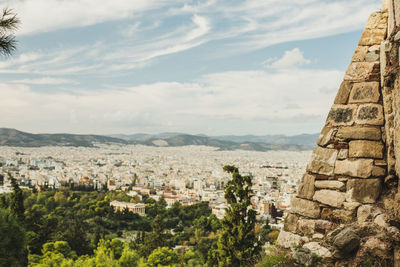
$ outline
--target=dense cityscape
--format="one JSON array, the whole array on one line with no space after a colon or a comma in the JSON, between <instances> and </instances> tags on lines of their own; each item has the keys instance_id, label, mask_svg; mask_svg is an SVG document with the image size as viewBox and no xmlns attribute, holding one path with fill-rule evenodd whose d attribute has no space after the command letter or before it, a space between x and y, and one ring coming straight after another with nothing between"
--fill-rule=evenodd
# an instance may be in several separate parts
<instances>
[{"instance_id":1,"label":"dense cityscape","mask_svg":"<svg viewBox=\"0 0 400 267\"><path fill-rule=\"evenodd\" d=\"M38 148L0 147L0 163L3 173L0 177L3 181L2 192L12 192L11 185L7 177L8 172L20 182L20 186L40 191L48 188L73 187L77 189L95 190L122 191L131 196L141 199L145 194L156 200L163 196L170 208L175 202L179 202L183 205L189 205L205 201L209 202L212 212L219 218L223 218L226 206L224 195L224 187L230 176L222 170L223 166L228 164L237 166L243 174L250 174L253 178L253 185L254 195L252 201L259 217L271 219L271 223L277 223L276 227L281 227L283 214L289 210L290 198L295 192L305 168L310 155L310 151L302 152L278 151L263 152L243 151L219 151L215 148L199 146L175 147L159 147L110 145L98 144L95 148L77 147L44 147Z\"/></svg>"}]
</instances>

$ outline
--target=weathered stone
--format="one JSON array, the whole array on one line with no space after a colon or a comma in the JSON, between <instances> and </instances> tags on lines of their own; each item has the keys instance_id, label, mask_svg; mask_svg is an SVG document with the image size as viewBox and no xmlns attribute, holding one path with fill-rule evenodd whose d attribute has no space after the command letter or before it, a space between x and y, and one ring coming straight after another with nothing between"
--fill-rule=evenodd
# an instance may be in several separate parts
<instances>
[{"instance_id":1,"label":"weathered stone","mask_svg":"<svg viewBox=\"0 0 400 267\"><path fill-rule=\"evenodd\" d=\"M298 216L292 213L290 213L285 219L284 230L287 231L292 232L296 232L297 228Z\"/></svg>"},{"instance_id":2,"label":"weathered stone","mask_svg":"<svg viewBox=\"0 0 400 267\"><path fill-rule=\"evenodd\" d=\"M340 222L341 223L349 223L353 221L355 213L354 210L346 210L340 209L336 209L332 211L331 218L332 218L336 221Z\"/></svg>"},{"instance_id":3,"label":"weathered stone","mask_svg":"<svg viewBox=\"0 0 400 267\"><path fill-rule=\"evenodd\" d=\"M277 241L277 245L284 248L290 248L298 246L302 241L302 239L300 235L294 234L290 232L285 232L287 231L282 230L279 235Z\"/></svg>"},{"instance_id":4,"label":"weathered stone","mask_svg":"<svg viewBox=\"0 0 400 267\"><path fill-rule=\"evenodd\" d=\"M354 121L353 116L356 112L356 106L354 105L344 105L334 104L331 108L331 109L328 115L326 124L332 126L337 126L352 125Z\"/></svg>"},{"instance_id":5,"label":"weathered stone","mask_svg":"<svg viewBox=\"0 0 400 267\"><path fill-rule=\"evenodd\" d=\"M374 62L379 61L380 57L380 55L379 51L370 51L372 52L368 52L365 57L365 61L368 62Z\"/></svg>"},{"instance_id":6,"label":"weathered stone","mask_svg":"<svg viewBox=\"0 0 400 267\"><path fill-rule=\"evenodd\" d=\"M389 226L387 222L386 221L386 215L384 214L379 214L379 215L375 217L374 222L374 224L378 225L385 228Z\"/></svg>"},{"instance_id":7,"label":"weathered stone","mask_svg":"<svg viewBox=\"0 0 400 267\"><path fill-rule=\"evenodd\" d=\"M356 116L355 121L358 124L379 125L383 125L384 120L383 111L382 105L376 104L363 104L358 107Z\"/></svg>"},{"instance_id":8,"label":"weathered stone","mask_svg":"<svg viewBox=\"0 0 400 267\"><path fill-rule=\"evenodd\" d=\"M317 233L321 233L324 234L329 231L333 228L333 223L327 220L315 220L315 230Z\"/></svg>"},{"instance_id":9,"label":"weathered stone","mask_svg":"<svg viewBox=\"0 0 400 267\"><path fill-rule=\"evenodd\" d=\"M359 46L362 45L366 46L379 45L385 39L386 35L386 29L379 29L375 28L367 29L369 28L365 29L360 39L358 44Z\"/></svg>"},{"instance_id":10,"label":"weathered stone","mask_svg":"<svg viewBox=\"0 0 400 267\"><path fill-rule=\"evenodd\" d=\"M390 245L383 241L375 237L369 237L368 239L363 246L363 248L368 254L372 256L376 256L380 258L388 258L392 256L389 254L391 250Z\"/></svg>"},{"instance_id":11,"label":"weathered stone","mask_svg":"<svg viewBox=\"0 0 400 267\"><path fill-rule=\"evenodd\" d=\"M332 175L334 168L334 166L338 151L334 149L324 148L318 146L314 149L309 165L307 166L307 170L313 173L316 173L326 175Z\"/></svg>"},{"instance_id":12,"label":"weathered stone","mask_svg":"<svg viewBox=\"0 0 400 267\"><path fill-rule=\"evenodd\" d=\"M310 236L314 233L315 229L315 220L304 219L300 219L298 222L298 231L305 235L309 235Z\"/></svg>"},{"instance_id":13,"label":"weathered stone","mask_svg":"<svg viewBox=\"0 0 400 267\"><path fill-rule=\"evenodd\" d=\"M387 16L388 18L387 12L384 12L379 11L372 13L369 17L366 26L366 28L373 29L386 29L387 20ZM383 3L383 10L387 9L387 4ZM383 2L387 1L385 0L383 0Z\"/></svg>"},{"instance_id":14,"label":"weathered stone","mask_svg":"<svg viewBox=\"0 0 400 267\"><path fill-rule=\"evenodd\" d=\"M354 202L344 202L343 205L343 207L347 210L353 211L358 208L361 204L362 203Z\"/></svg>"},{"instance_id":15,"label":"weathered stone","mask_svg":"<svg viewBox=\"0 0 400 267\"><path fill-rule=\"evenodd\" d=\"M347 201L349 202L356 201L362 203L375 203L380 194L381 190L381 183L380 179L352 179L348 181L346 186L347 190Z\"/></svg>"},{"instance_id":16,"label":"weathered stone","mask_svg":"<svg viewBox=\"0 0 400 267\"><path fill-rule=\"evenodd\" d=\"M360 243L360 238L357 234L351 227L343 229L341 232L338 233L334 239L334 246L338 248L342 253L349 254L356 250L359 247Z\"/></svg>"},{"instance_id":17,"label":"weathered stone","mask_svg":"<svg viewBox=\"0 0 400 267\"><path fill-rule=\"evenodd\" d=\"M357 211L357 221L359 224L363 223L372 218L371 216L372 210L372 206L370 205L363 205L359 207Z\"/></svg>"},{"instance_id":18,"label":"weathered stone","mask_svg":"<svg viewBox=\"0 0 400 267\"><path fill-rule=\"evenodd\" d=\"M332 256L331 252L326 248L321 246L318 242L310 242L303 245L303 248L310 250L310 252L315 254L320 257L325 258L331 258Z\"/></svg>"},{"instance_id":19,"label":"weathered stone","mask_svg":"<svg viewBox=\"0 0 400 267\"><path fill-rule=\"evenodd\" d=\"M394 7L393 0L390 0L390 4L388 6L388 13L389 17L388 18L387 35L390 36L392 35L394 30L395 24Z\"/></svg>"},{"instance_id":20,"label":"weathered stone","mask_svg":"<svg viewBox=\"0 0 400 267\"><path fill-rule=\"evenodd\" d=\"M316 188L329 189L343 190L345 189L345 185L343 182L332 180L317 180L319 181L315 181L315 186Z\"/></svg>"},{"instance_id":21,"label":"weathered stone","mask_svg":"<svg viewBox=\"0 0 400 267\"><path fill-rule=\"evenodd\" d=\"M359 83L354 83L353 86L350 96L349 103L377 103L379 100L380 95L379 90L379 82L363 82Z\"/></svg>"},{"instance_id":22,"label":"weathered stone","mask_svg":"<svg viewBox=\"0 0 400 267\"><path fill-rule=\"evenodd\" d=\"M317 239L323 239L324 237L324 235L320 233L316 233L312 235L312 239L314 240Z\"/></svg>"},{"instance_id":23,"label":"weathered stone","mask_svg":"<svg viewBox=\"0 0 400 267\"><path fill-rule=\"evenodd\" d=\"M365 58L368 52L368 50L369 46L357 46L357 48L356 48L352 58L352 62L361 62L365 61ZM343 103L336 103L335 101L335 104L345 104Z\"/></svg>"},{"instance_id":24,"label":"weathered stone","mask_svg":"<svg viewBox=\"0 0 400 267\"><path fill-rule=\"evenodd\" d=\"M303 177L302 181L299 186L298 189L298 196L302 198L311 199L313 199L312 198L314 194L314 185L315 177L312 175L306 173Z\"/></svg>"},{"instance_id":25,"label":"weathered stone","mask_svg":"<svg viewBox=\"0 0 400 267\"><path fill-rule=\"evenodd\" d=\"M341 127L338 131L336 135L337 138L348 140L355 140L353 139L360 140L358 139L365 140L381 140L381 132L380 127L368 126L354 125L356 126L345 127Z\"/></svg>"},{"instance_id":26,"label":"weathered stone","mask_svg":"<svg viewBox=\"0 0 400 267\"><path fill-rule=\"evenodd\" d=\"M386 53L388 49L390 44L388 40L387 40L383 42L382 42L380 46L381 46L380 51L380 67L381 77L380 81L381 87L384 87L385 85L385 77L384 79L386 67L387 62Z\"/></svg>"},{"instance_id":27,"label":"weathered stone","mask_svg":"<svg viewBox=\"0 0 400 267\"><path fill-rule=\"evenodd\" d=\"M400 267L400 246L396 246L394 249L394 267Z\"/></svg>"},{"instance_id":28,"label":"weathered stone","mask_svg":"<svg viewBox=\"0 0 400 267\"><path fill-rule=\"evenodd\" d=\"M377 166L374 166L372 172L372 176L377 177L384 177L386 174L386 168L381 167Z\"/></svg>"},{"instance_id":29,"label":"weathered stone","mask_svg":"<svg viewBox=\"0 0 400 267\"><path fill-rule=\"evenodd\" d=\"M322 147L323 147L330 143L332 136L334 132L334 129L329 127L324 127L321 132L319 137L317 141L317 144Z\"/></svg>"},{"instance_id":30,"label":"weathered stone","mask_svg":"<svg viewBox=\"0 0 400 267\"><path fill-rule=\"evenodd\" d=\"M313 199L314 200L327 205L340 208L345 200L345 193L335 191L331 190L322 189L315 192Z\"/></svg>"},{"instance_id":31,"label":"weathered stone","mask_svg":"<svg viewBox=\"0 0 400 267\"><path fill-rule=\"evenodd\" d=\"M394 12L396 25L394 26L399 27L400 25L400 3L397 1L393 1L394 5Z\"/></svg>"},{"instance_id":32,"label":"weathered stone","mask_svg":"<svg viewBox=\"0 0 400 267\"><path fill-rule=\"evenodd\" d=\"M313 218L318 218L320 214L320 208L318 204L312 201L306 200L299 198L292 198L291 203L291 212L308 217Z\"/></svg>"},{"instance_id":33,"label":"weathered stone","mask_svg":"<svg viewBox=\"0 0 400 267\"><path fill-rule=\"evenodd\" d=\"M374 74L378 68L378 74L379 72L379 67L380 69L379 63L371 62L352 62L349 66L345 75L344 80L347 81L352 81L357 82L374 80ZM379 80L379 75L378 78Z\"/></svg>"},{"instance_id":34,"label":"weathered stone","mask_svg":"<svg viewBox=\"0 0 400 267\"><path fill-rule=\"evenodd\" d=\"M349 158L348 157L348 149L340 149L340 151L339 151L337 159L341 160Z\"/></svg>"},{"instance_id":35,"label":"weathered stone","mask_svg":"<svg viewBox=\"0 0 400 267\"><path fill-rule=\"evenodd\" d=\"M372 174L373 164L373 160L371 159L359 159L355 160L341 160L336 161L334 173L340 175L346 175L354 177L358 177L367 178L371 176Z\"/></svg>"},{"instance_id":36,"label":"weathered stone","mask_svg":"<svg viewBox=\"0 0 400 267\"><path fill-rule=\"evenodd\" d=\"M383 157L383 151L384 147L382 143L383 142L364 140L354 140L349 142L349 157L360 158L373 158L382 159Z\"/></svg>"},{"instance_id":37,"label":"weathered stone","mask_svg":"<svg viewBox=\"0 0 400 267\"><path fill-rule=\"evenodd\" d=\"M334 101L334 104L347 104L348 99L352 88L352 83L348 81L343 81L340 86Z\"/></svg>"}]
</instances>

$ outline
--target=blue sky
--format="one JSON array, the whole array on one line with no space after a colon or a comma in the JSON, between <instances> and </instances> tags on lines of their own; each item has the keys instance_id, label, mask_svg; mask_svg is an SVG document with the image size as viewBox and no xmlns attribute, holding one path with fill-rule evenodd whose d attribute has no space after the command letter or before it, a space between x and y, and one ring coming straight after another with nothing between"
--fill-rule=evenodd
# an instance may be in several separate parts
<instances>
[{"instance_id":1,"label":"blue sky","mask_svg":"<svg viewBox=\"0 0 400 267\"><path fill-rule=\"evenodd\" d=\"M203 1L135 0L16 0L0 1L1 5L13 8L23 23L17 32L18 50L12 57L0 59L0 88L2 95L0 102L0 127L8 127L36 133L44 132L93 133L101 134L146 132L154 133L171 131L214 135L231 134L286 134L315 133L320 131L369 14L381 7L381 0L250 0L230 1L208 0Z\"/></svg>"}]
</instances>

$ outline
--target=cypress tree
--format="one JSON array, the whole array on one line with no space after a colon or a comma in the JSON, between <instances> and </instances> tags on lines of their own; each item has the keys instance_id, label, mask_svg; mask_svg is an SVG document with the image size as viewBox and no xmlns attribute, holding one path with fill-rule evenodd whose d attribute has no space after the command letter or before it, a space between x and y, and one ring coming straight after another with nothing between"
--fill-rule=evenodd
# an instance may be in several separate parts
<instances>
[{"instance_id":1,"label":"cypress tree","mask_svg":"<svg viewBox=\"0 0 400 267\"><path fill-rule=\"evenodd\" d=\"M9 173L10 174L8 174L11 180L11 184L13 188L13 191L11 195L10 204L10 210L13 215L17 218L18 218L19 222L23 223L24 221L24 210L25 212L24 204L23 193L18 184L16 179Z\"/></svg>"},{"instance_id":2,"label":"cypress tree","mask_svg":"<svg viewBox=\"0 0 400 267\"><path fill-rule=\"evenodd\" d=\"M219 237L218 244L218 266L253 266L259 256L261 249L261 245L255 233L256 212L251 205L251 198L253 194L252 188L252 176L241 176L237 167L228 165L223 168L225 172L232 173L232 180L229 181L225 189L225 196L228 206L225 217L222 220L222 231Z\"/></svg>"}]
</instances>

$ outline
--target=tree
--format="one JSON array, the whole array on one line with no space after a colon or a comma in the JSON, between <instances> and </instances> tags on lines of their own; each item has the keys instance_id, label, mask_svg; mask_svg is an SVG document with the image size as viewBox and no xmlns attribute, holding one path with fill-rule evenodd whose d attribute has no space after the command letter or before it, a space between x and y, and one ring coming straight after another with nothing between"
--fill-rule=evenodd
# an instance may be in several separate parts
<instances>
[{"instance_id":1,"label":"tree","mask_svg":"<svg viewBox=\"0 0 400 267\"><path fill-rule=\"evenodd\" d=\"M178 266L179 260L179 256L172 250L167 247L160 247L156 249L149 255L147 262L148 267L168 266Z\"/></svg>"},{"instance_id":2,"label":"tree","mask_svg":"<svg viewBox=\"0 0 400 267\"><path fill-rule=\"evenodd\" d=\"M17 42L13 33L19 28L20 22L19 18L15 14L12 9L6 8L5 8L0 16L0 53L6 56L10 55L15 51Z\"/></svg>"},{"instance_id":3,"label":"tree","mask_svg":"<svg viewBox=\"0 0 400 267\"><path fill-rule=\"evenodd\" d=\"M18 223L16 219L10 212L5 209L0 209L0 266L27 266L27 254L25 233L22 227Z\"/></svg>"},{"instance_id":4,"label":"tree","mask_svg":"<svg viewBox=\"0 0 400 267\"><path fill-rule=\"evenodd\" d=\"M225 191L225 196L228 206L225 217L222 220L222 230L218 242L218 262L219 266L253 266L259 256L261 249L261 245L255 233L256 216L256 212L251 205L251 198L253 193L252 188L252 176L241 176L237 167L228 165L223 168L225 172L232 173L232 179L227 184Z\"/></svg>"},{"instance_id":5,"label":"tree","mask_svg":"<svg viewBox=\"0 0 400 267\"><path fill-rule=\"evenodd\" d=\"M23 193L18 184L16 179L12 177L11 173L8 174L11 180L11 184L13 188L13 191L11 195L10 208L11 213L18 218L19 222L23 223L24 221L24 214L25 210L24 205L24 200Z\"/></svg>"}]
</instances>

